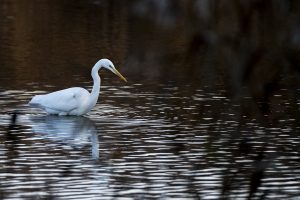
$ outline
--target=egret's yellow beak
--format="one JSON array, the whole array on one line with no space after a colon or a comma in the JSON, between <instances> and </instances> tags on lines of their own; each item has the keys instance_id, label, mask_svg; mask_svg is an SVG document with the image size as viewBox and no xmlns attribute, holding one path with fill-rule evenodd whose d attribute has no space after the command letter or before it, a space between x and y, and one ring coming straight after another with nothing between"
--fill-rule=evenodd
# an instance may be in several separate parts
<instances>
[{"instance_id":1,"label":"egret's yellow beak","mask_svg":"<svg viewBox=\"0 0 300 200\"><path fill-rule=\"evenodd\" d=\"M120 72L119 72L115 69L113 69L114 73L118 76L124 81L127 82L126 78L123 77Z\"/></svg>"}]
</instances>

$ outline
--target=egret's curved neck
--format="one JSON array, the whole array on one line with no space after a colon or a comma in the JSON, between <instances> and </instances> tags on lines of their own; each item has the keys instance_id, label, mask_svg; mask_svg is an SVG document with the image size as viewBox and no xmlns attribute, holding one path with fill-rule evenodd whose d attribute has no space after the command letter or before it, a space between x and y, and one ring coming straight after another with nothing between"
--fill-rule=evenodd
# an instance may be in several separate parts
<instances>
[{"instance_id":1,"label":"egret's curved neck","mask_svg":"<svg viewBox=\"0 0 300 200\"><path fill-rule=\"evenodd\" d=\"M97 102L99 96L101 81L100 77L98 73L99 69L100 71L101 65L100 63L96 63L94 67L92 68L91 75L93 79L93 87L91 93L90 99L90 103L94 106Z\"/></svg>"}]
</instances>

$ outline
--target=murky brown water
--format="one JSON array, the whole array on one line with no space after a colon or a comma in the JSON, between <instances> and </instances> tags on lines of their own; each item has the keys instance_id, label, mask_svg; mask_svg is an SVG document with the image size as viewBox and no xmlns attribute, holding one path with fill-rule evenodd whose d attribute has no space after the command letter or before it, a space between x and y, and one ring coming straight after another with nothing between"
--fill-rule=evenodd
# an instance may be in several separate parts
<instances>
[{"instance_id":1,"label":"murky brown water","mask_svg":"<svg viewBox=\"0 0 300 200\"><path fill-rule=\"evenodd\" d=\"M231 94L226 83L217 76L209 76L216 71L208 67L200 70L191 67L196 64L183 55L186 44L179 25L173 25L178 16L163 12L156 14L152 21L142 15L148 12L142 3L133 3L113 1L28 1L4 1L0 8L0 48L0 106L0 199L112 199L116 198L141 199L166 199L170 198L191 199L248 199L250 194L259 199L300 199L300 127L298 121L300 106L300 87L289 88L284 84L273 94L269 102L270 114L264 115L248 93L241 97ZM124 84L108 72L100 72L103 78L100 98L95 108L84 117L68 117L48 116L39 110L26 106L33 95L74 86L80 86L91 89L90 69L96 60L102 57L110 57L130 82ZM199 71L205 80L199 80ZM15 123L12 113L17 113ZM164 28L154 26L155 22Z\"/></svg>"}]
</instances>

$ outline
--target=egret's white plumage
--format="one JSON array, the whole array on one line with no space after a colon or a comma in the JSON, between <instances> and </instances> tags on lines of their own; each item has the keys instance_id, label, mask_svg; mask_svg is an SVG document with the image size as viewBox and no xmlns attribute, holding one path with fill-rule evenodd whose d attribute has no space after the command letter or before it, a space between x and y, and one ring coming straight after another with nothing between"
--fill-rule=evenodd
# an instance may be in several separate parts
<instances>
[{"instance_id":1,"label":"egret's white plumage","mask_svg":"<svg viewBox=\"0 0 300 200\"><path fill-rule=\"evenodd\" d=\"M98 76L98 71L103 67L111 71L115 74L119 76L122 80L127 81L116 69L111 61L107 59L101 59L96 63L92 69L91 74L94 82L93 87L90 94L85 88L75 87L62 90L43 95L35 95L29 103L29 105L40 108L44 110L49 114L68 115L81 115L85 114L91 110L96 104L99 96L101 80L99 74Z\"/></svg>"}]
</instances>

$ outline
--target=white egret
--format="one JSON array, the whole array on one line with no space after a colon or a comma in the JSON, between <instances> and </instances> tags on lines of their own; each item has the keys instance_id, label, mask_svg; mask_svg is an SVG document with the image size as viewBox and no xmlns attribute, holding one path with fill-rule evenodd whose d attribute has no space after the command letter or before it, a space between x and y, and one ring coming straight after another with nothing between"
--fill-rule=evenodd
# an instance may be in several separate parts
<instances>
[{"instance_id":1,"label":"white egret","mask_svg":"<svg viewBox=\"0 0 300 200\"><path fill-rule=\"evenodd\" d=\"M90 94L86 89L78 87L74 87L58 91L43 95L37 95L33 97L29 103L31 106L40 108L44 110L49 114L66 115L76 115L78 116L83 115L90 111L96 104L99 96L101 81L98 71L103 67L109 70L118 76L123 80L127 83L127 81L116 69L111 61L107 59L100 59L94 66L91 71L91 75L93 79L93 88Z\"/></svg>"}]
</instances>

